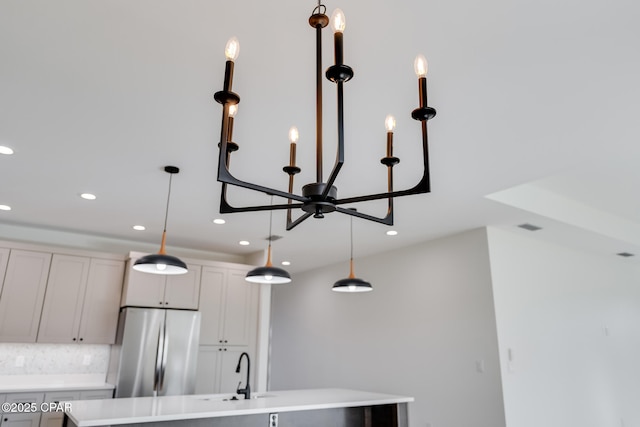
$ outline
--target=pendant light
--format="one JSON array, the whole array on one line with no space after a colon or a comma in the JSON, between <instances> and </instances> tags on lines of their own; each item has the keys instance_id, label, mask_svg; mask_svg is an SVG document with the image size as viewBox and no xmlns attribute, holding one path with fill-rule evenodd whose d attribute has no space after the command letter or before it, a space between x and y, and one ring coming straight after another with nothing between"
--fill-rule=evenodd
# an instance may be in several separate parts
<instances>
[{"instance_id":1,"label":"pendant light","mask_svg":"<svg viewBox=\"0 0 640 427\"><path fill-rule=\"evenodd\" d=\"M271 258L272 228L272 218L273 212L271 209L270 213L269 228L267 261L265 266L255 268L247 273L245 280L253 283L276 284L283 284L291 282L291 278L289 274L286 270L273 266ZM271 205L273 202L273 195L271 195Z\"/></svg>"},{"instance_id":2,"label":"pendant light","mask_svg":"<svg viewBox=\"0 0 640 427\"><path fill-rule=\"evenodd\" d=\"M169 185L165 215L164 227L162 237L160 251L156 254L147 255L137 260L133 265L133 269L141 272L168 275L175 275L187 273L187 267L185 263L178 258L167 254L165 250L167 222L171 189L172 178L173 174L179 173L179 168L174 166L165 166L164 171L170 174Z\"/></svg>"},{"instance_id":3,"label":"pendant light","mask_svg":"<svg viewBox=\"0 0 640 427\"><path fill-rule=\"evenodd\" d=\"M367 292L373 290L372 285L368 282L355 276L354 272L353 257L353 216L350 216L350 272L349 277L336 281L331 290L338 292L349 292L353 293L358 292Z\"/></svg>"}]
</instances>

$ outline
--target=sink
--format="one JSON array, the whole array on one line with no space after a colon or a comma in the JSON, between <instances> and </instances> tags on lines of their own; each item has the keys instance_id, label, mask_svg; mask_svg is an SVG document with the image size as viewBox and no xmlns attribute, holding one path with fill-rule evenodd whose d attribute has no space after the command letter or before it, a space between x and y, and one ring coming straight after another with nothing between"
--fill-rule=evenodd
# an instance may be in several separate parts
<instances>
[{"instance_id":1,"label":"sink","mask_svg":"<svg viewBox=\"0 0 640 427\"><path fill-rule=\"evenodd\" d=\"M216 394L212 395L195 395L191 397L196 400L207 401L237 401L244 400L241 395L239 398L238 395L232 394ZM260 399L264 398L275 397L275 394L263 393L254 393L251 395L251 399Z\"/></svg>"},{"instance_id":2,"label":"sink","mask_svg":"<svg viewBox=\"0 0 640 427\"><path fill-rule=\"evenodd\" d=\"M266 393L256 393L251 396L251 399L258 399L262 398L275 397L275 395Z\"/></svg>"},{"instance_id":3,"label":"sink","mask_svg":"<svg viewBox=\"0 0 640 427\"><path fill-rule=\"evenodd\" d=\"M195 395L191 397L195 400L208 401L221 401L236 400L232 398L237 396L234 395L216 394L212 395Z\"/></svg>"}]
</instances>

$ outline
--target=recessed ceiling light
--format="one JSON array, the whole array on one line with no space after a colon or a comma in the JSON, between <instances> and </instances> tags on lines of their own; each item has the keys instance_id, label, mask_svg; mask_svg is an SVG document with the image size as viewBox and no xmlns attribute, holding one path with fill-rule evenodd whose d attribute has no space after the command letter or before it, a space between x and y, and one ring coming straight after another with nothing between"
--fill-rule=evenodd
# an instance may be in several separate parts
<instances>
[{"instance_id":1,"label":"recessed ceiling light","mask_svg":"<svg viewBox=\"0 0 640 427\"><path fill-rule=\"evenodd\" d=\"M288 261L282 261L282 263L281 264L285 266L288 266L292 264Z\"/></svg>"},{"instance_id":2,"label":"recessed ceiling light","mask_svg":"<svg viewBox=\"0 0 640 427\"><path fill-rule=\"evenodd\" d=\"M215 224L222 225L220 224L225 224L226 222L225 220L220 218L216 218L215 220L214 218L212 222Z\"/></svg>"},{"instance_id":3,"label":"recessed ceiling light","mask_svg":"<svg viewBox=\"0 0 640 427\"><path fill-rule=\"evenodd\" d=\"M97 197L93 194L89 193L83 193L79 196L83 198L83 199L90 200L95 200L96 198Z\"/></svg>"},{"instance_id":4,"label":"recessed ceiling light","mask_svg":"<svg viewBox=\"0 0 640 427\"><path fill-rule=\"evenodd\" d=\"M134 225L132 228L135 230L139 231L143 231L146 230L146 227L142 225Z\"/></svg>"},{"instance_id":5,"label":"recessed ceiling light","mask_svg":"<svg viewBox=\"0 0 640 427\"><path fill-rule=\"evenodd\" d=\"M245 240L241 240L243 241L239 241L239 244L243 246L246 246L250 244L250 242Z\"/></svg>"},{"instance_id":6,"label":"recessed ceiling light","mask_svg":"<svg viewBox=\"0 0 640 427\"><path fill-rule=\"evenodd\" d=\"M10 155L14 153L14 151L9 147L4 146L0 146L0 154Z\"/></svg>"},{"instance_id":7,"label":"recessed ceiling light","mask_svg":"<svg viewBox=\"0 0 640 427\"><path fill-rule=\"evenodd\" d=\"M386 232L386 235L393 236L397 235L398 233L398 232L394 230L390 230Z\"/></svg>"},{"instance_id":8,"label":"recessed ceiling light","mask_svg":"<svg viewBox=\"0 0 640 427\"><path fill-rule=\"evenodd\" d=\"M11 207L7 205L0 205L0 210L9 211L11 210Z\"/></svg>"}]
</instances>

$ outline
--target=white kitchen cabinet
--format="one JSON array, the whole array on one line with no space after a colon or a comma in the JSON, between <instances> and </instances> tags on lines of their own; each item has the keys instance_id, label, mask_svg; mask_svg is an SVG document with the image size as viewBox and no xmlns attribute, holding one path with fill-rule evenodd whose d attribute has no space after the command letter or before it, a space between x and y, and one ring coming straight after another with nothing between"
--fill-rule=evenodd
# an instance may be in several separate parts
<instances>
[{"instance_id":1,"label":"white kitchen cabinet","mask_svg":"<svg viewBox=\"0 0 640 427\"><path fill-rule=\"evenodd\" d=\"M75 390L50 392L45 394L44 402L50 403L69 402L74 400L108 399L113 397L113 389L100 389L98 390L85 390L79 391ZM64 413L61 411L57 411L53 412L42 412L39 427L62 427L63 423ZM71 402L71 412L73 409L73 403Z\"/></svg>"},{"instance_id":2,"label":"white kitchen cabinet","mask_svg":"<svg viewBox=\"0 0 640 427\"><path fill-rule=\"evenodd\" d=\"M45 393L44 402L49 403L55 403L66 402L80 399L80 391L70 390L68 391L58 391ZM60 411L52 411L48 412L42 412L39 427L61 427L63 423L64 412Z\"/></svg>"},{"instance_id":3,"label":"white kitchen cabinet","mask_svg":"<svg viewBox=\"0 0 640 427\"><path fill-rule=\"evenodd\" d=\"M7 265L10 252L10 249L6 248L0 248L0 296L2 292L3 282L3 278L4 280Z\"/></svg>"},{"instance_id":4,"label":"white kitchen cabinet","mask_svg":"<svg viewBox=\"0 0 640 427\"><path fill-rule=\"evenodd\" d=\"M80 340L88 344L96 343L103 344L114 344L119 313L119 301L121 296L125 265L124 261L92 258L89 270L89 274L78 336Z\"/></svg>"},{"instance_id":5,"label":"white kitchen cabinet","mask_svg":"<svg viewBox=\"0 0 640 427\"><path fill-rule=\"evenodd\" d=\"M188 273L180 275L163 275L140 272L131 268L137 259L132 259L127 262L121 306L157 307L187 309L197 309L199 301L201 266L187 263Z\"/></svg>"},{"instance_id":6,"label":"white kitchen cabinet","mask_svg":"<svg viewBox=\"0 0 640 427\"><path fill-rule=\"evenodd\" d=\"M21 413L3 414L0 423L0 427L39 427L40 423L41 414L38 412L34 413Z\"/></svg>"},{"instance_id":7,"label":"white kitchen cabinet","mask_svg":"<svg viewBox=\"0 0 640 427\"><path fill-rule=\"evenodd\" d=\"M202 273L200 302L201 322L200 344L198 358L198 372L196 386L196 393L235 393L239 382L246 383L246 361L243 361L241 373L234 372L240 356L244 351L250 355L252 364L251 383L254 388L255 369L258 365L255 357L257 344L260 285L247 282L245 278L248 269L211 266L203 266Z\"/></svg>"},{"instance_id":8,"label":"white kitchen cabinet","mask_svg":"<svg viewBox=\"0 0 640 427\"><path fill-rule=\"evenodd\" d=\"M40 392L25 392L23 393L14 393L6 394L4 401L8 403L23 404L30 404L34 405L33 412L11 413L3 413L0 419L0 427L38 427L40 422L41 415L40 408L44 398L44 393Z\"/></svg>"},{"instance_id":9,"label":"white kitchen cabinet","mask_svg":"<svg viewBox=\"0 0 640 427\"><path fill-rule=\"evenodd\" d=\"M51 258L51 254L42 252L19 250L12 250L10 252L0 299L0 342L35 342L37 334Z\"/></svg>"},{"instance_id":10,"label":"white kitchen cabinet","mask_svg":"<svg viewBox=\"0 0 640 427\"><path fill-rule=\"evenodd\" d=\"M63 425L64 412L45 412L41 414L39 427L62 427Z\"/></svg>"},{"instance_id":11,"label":"white kitchen cabinet","mask_svg":"<svg viewBox=\"0 0 640 427\"><path fill-rule=\"evenodd\" d=\"M235 372L240 355L245 351L250 354L252 365L250 381L252 389L255 389L255 371L256 365L251 353L247 347L200 346L198 356L196 387L195 394L201 394L224 393L235 393L241 381L242 387L246 387L246 376L247 362L243 359L240 373Z\"/></svg>"},{"instance_id":12,"label":"white kitchen cabinet","mask_svg":"<svg viewBox=\"0 0 640 427\"><path fill-rule=\"evenodd\" d=\"M200 345L245 346L254 346L256 341L258 322L259 285L245 281L245 277L248 270L218 267L206 266L202 269L201 292L201 303L199 308L202 318Z\"/></svg>"},{"instance_id":13,"label":"white kitchen cabinet","mask_svg":"<svg viewBox=\"0 0 640 427\"><path fill-rule=\"evenodd\" d=\"M36 342L61 343L69 343L77 340L78 330L89 269L90 259L86 257L53 254L43 307L40 325Z\"/></svg>"},{"instance_id":14,"label":"white kitchen cabinet","mask_svg":"<svg viewBox=\"0 0 640 427\"><path fill-rule=\"evenodd\" d=\"M37 341L45 343L91 343L110 344L114 342L119 310L119 305L124 269L124 261L55 254L53 254Z\"/></svg>"},{"instance_id":15,"label":"white kitchen cabinet","mask_svg":"<svg viewBox=\"0 0 640 427\"><path fill-rule=\"evenodd\" d=\"M79 400L90 400L109 399L113 398L114 389L100 389L98 390L84 390L80 392L80 396Z\"/></svg>"},{"instance_id":16,"label":"white kitchen cabinet","mask_svg":"<svg viewBox=\"0 0 640 427\"><path fill-rule=\"evenodd\" d=\"M25 404L23 403L35 404L39 408L44 400L44 393L35 391L36 392L32 392L10 393L5 395L5 402L10 403L18 403Z\"/></svg>"}]
</instances>

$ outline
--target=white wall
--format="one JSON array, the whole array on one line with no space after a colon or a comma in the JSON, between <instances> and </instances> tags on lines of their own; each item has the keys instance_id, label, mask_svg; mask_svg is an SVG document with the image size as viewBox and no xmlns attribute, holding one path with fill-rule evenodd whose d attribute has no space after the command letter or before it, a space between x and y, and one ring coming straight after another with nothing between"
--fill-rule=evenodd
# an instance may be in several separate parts
<instances>
[{"instance_id":1,"label":"white wall","mask_svg":"<svg viewBox=\"0 0 640 427\"><path fill-rule=\"evenodd\" d=\"M508 427L610 427L640 426L640 266L613 255L607 258L583 253L504 230L490 228L488 232L502 372L506 419ZM512 358L507 357L510 348Z\"/></svg>"},{"instance_id":2,"label":"white wall","mask_svg":"<svg viewBox=\"0 0 640 427\"><path fill-rule=\"evenodd\" d=\"M272 335L270 365L270 389L342 387L414 396L416 401L409 406L411 427L497 427L505 425L502 398L495 319L485 230L475 230L385 254L355 260L356 275L372 282L375 291L364 294L344 294L331 292L332 283L348 274L348 262L295 275L292 284L273 288Z\"/></svg>"}]
</instances>

